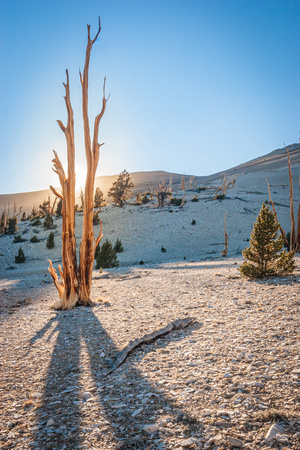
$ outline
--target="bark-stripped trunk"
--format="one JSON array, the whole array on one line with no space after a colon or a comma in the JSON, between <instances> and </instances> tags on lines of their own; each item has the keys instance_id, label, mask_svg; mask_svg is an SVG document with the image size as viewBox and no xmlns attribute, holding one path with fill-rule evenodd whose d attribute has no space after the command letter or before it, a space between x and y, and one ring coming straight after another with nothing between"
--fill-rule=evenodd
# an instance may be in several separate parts
<instances>
[{"instance_id":1,"label":"bark-stripped trunk","mask_svg":"<svg viewBox=\"0 0 300 450\"><path fill-rule=\"evenodd\" d=\"M291 223L290 244L290 249L293 250L295 249L296 235L295 218L294 214L293 197L293 183L291 165L289 151L287 148L288 167L289 169L289 174L290 194L290 211Z\"/></svg>"},{"instance_id":2,"label":"bark-stripped trunk","mask_svg":"<svg viewBox=\"0 0 300 450\"><path fill-rule=\"evenodd\" d=\"M62 195L50 186L53 192L62 199L62 214L63 218L62 233L62 254L63 270L59 267L62 282L60 282L50 260L49 271L58 290L60 299L54 306L58 309L71 309L78 303L86 305L91 304L90 295L95 250L102 237L102 221L99 236L94 239L93 222L93 200L95 175L98 166L100 145L98 139L100 121L104 114L107 100L105 96L105 79L103 88L102 111L95 117L93 140L91 145L88 112L88 75L91 50L101 30L100 17L98 31L93 41L90 37L90 26L88 25L88 38L83 78L80 72L80 79L82 87L82 106L87 172L85 188L85 198L83 216L83 225L82 240L80 246L80 253L79 268L77 264L75 230L75 156L73 112L70 99L69 78L67 70L67 83L64 84L66 93L65 99L68 118L68 122L66 128L60 120L58 123L66 138L67 146L68 172L66 176L62 165L56 153L53 162L54 166L53 170L58 174L62 190Z\"/></svg>"},{"instance_id":3,"label":"bark-stripped trunk","mask_svg":"<svg viewBox=\"0 0 300 450\"><path fill-rule=\"evenodd\" d=\"M296 246L296 252L300 252L300 198L299 200L298 206L297 223L297 229ZM299 194L300 192L300 174L299 176Z\"/></svg>"},{"instance_id":4,"label":"bark-stripped trunk","mask_svg":"<svg viewBox=\"0 0 300 450\"><path fill-rule=\"evenodd\" d=\"M291 226L290 241L288 241L285 232L280 225L280 229L283 239L288 251L292 251L299 252L300 250L300 200L298 205L297 224L297 231L296 228L294 211L293 196L293 182L291 164L289 152L289 149L287 149L287 154L289 175L290 195L289 197L290 201L290 210ZM269 194L269 198L272 206L275 217L276 222L279 223L275 206L274 202L272 201L270 187L268 182L266 178ZM299 178L299 191L300 189L300 176Z\"/></svg>"},{"instance_id":5,"label":"bark-stripped trunk","mask_svg":"<svg viewBox=\"0 0 300 450\"><path fill-rule=\"evenodd\" d=\"M278 223L280 227L280 231L285 245L286 245L288 251L290 251L290 244L287 239L286 236L286 234L284 230L279 223L277 213L275 207L275 205L271 197L271 193L269 184L267 178L266 180L268 188L269 197L273 210L276 222Z\"/></svg>"}]
</instances>

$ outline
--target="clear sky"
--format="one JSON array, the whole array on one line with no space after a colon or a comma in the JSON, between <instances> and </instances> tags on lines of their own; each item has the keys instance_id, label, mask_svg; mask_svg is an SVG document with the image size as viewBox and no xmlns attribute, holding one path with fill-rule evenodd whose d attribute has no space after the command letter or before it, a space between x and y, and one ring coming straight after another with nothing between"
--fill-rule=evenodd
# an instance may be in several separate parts
<instances>
[{"instance_id":1,"label":"clear sky","mask_svg":"<svg viewBox=\"0 0 300 450\"><path fill-rule=\"evenodd\" d=\"M160 170L197 175L207 175L233 166L299 140L300 114L300 1L281 0L0 0L0 47L1 57L0 80L0 149L1 155L0 194L45 189L51 184L58 186L57 176L51 170L52 148L65 161L66 149L64 137L56 122L57 118L66 123L64 96L65 68L69 69L72 100L75 116L77 170L78 182L82 185L85 166L82 130L81 93L78 70L83 68L87 35L86 24L91 24L92 36L96 31L99 14L101 18L102 31L92 51L90 70L90 120L100 110L103 78L107 76L107 93L111 94L100 128L99 142L104 142L97 175L117 174L125 168L129 171Z\"/></svg>"}]
</instances>

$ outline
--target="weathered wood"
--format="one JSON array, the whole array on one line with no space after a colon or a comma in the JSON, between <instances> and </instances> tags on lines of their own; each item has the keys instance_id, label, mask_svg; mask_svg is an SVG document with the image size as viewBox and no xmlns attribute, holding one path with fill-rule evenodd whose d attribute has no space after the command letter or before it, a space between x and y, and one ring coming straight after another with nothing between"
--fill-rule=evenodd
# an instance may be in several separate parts
<instances>
[{"instance_id":1,"label":"weathered wood","mask_svg":"<svg viewBox=\"0 0 300 450\"><path fill-rule=\"evenodd\" d=\"M227 212L226 210L225 216L225 220L224 235L225 243L225 247L221 254L224 257L226 257L228 253L228 240L230 233L228 236L227 231Z\"/></svg>"},{"instance_id":2,"label":"weathered wood","mask_svg":"<svg viewBox=\"0 0 300 450\"><path fill-rule=\"evenodd\" d=\"M102 109L95 119L93 142L91 145L88 111L88 78L90 55L92 48L101 30L100 17L98 30L93 40L90 36L90 25L87 26L88 35L83 76L80 74L82 89L82 109L84 128L84 134L87 168L87 172L85 188L85 199L83 211L83 229L80 250L79 268L77 263L75 229L75 148L73 111L70 98L70 87L68 70L66 70L65 97L64 96L67 112L67 123L66 127L60 120L56 121L65 135L67 146L67 176L56 152L54 150L53 170L58 175L63 194L59 194L51 185L52 192L63 200L62 205L62 256L63 270L60 271L63 282L59 283L56 272L50 260L49 271L59 292L60 300L55 304L55 309L71 309L78 303L87 305L91 303L90 294L94 261L95 245L99 243L102 237L102 222L101 224L99 236L94 240L93 221L93 203L94 183L99 157L100 144L98 143L99 125L105 111L107 99L105 95L105 86L106 80L104 80L103 90Z\"/></svg>"},{"instance_id":3,"label":"weathered wood","mask_svg":"<svg viewBox=\"0 0 300 450\"><path fill-rule=\"evenodd\" d=\"M300 252L300 198L299 200L298 206L297 223L297 228L296 245L296 252ZM298 178L299 184L299 195L300 193L300 174Z\"/></svg>"},{"instance_id":4,"label":"weathered wood","mask_svg":"<svg viewBox=\"0 0 300 450\"><path fill-rule=\"evenodd\" d=\"M118 353L115 361L113 364L112 368L105 373L105 377L111 373L119 367L125 360L130 353L135 349L143 344L148 344L152 342L158 338L169 333L174 330L183 329L185 328L195 321L195 318L189 317L191 318L179 319L175 320L163 328L147 334L142 337L129 342L129 343L122 351Z\"/></svg>"},{"instance_id":5,"label":"weathered wood","mask_svg":"<svg viewBox=\"0 0 300 450\"><path fill-rule=\"evenodd\" d=\"M290 249L294 251L296 239L296 235L295 218L294 214L293 197L293 182L291 166L289 151L288 147L287 149L287 154L288 162L289 174L290 194L290 211L291 223L290 244Z\"/></svg>"},{"instance_id":6,"label":"weathered wood","mask_svg":"<svg viewBox=\"0 0 300 450\"><path fill-rule=\"evenodd\" d=\"M100 121L105 112L107 99L105 95L105 91L106 79L104 79L103 88L102 108L100 112L96 117L94 123L94 128L93 141L91 141L88 112L88 76L90 57L92 47L98 36L101 30L100 17L98 31L93 41L90 37L90 27L88 24L88 42L87 42L85 63L83 75L80 72L80 79L82 87L82 107L84 130L85 149L87 166L87 173L85 187L85 199L83 211L83 223L82 240L80 246L79 273L79 298L81 304L91 305L90 293L92 278L92 274L94 263L95 245L98 245L102 237L102 222L98 238L94 240L93 221L93 217L94 213L93 206L94 182L99 159L99 153L100 145L98 142L99 129Z\"/></svg>"},{"instance_id":7,"label":"weathered wood","mask_svg":"<svg viewBox=\"0 0 300 450\"><path fill-rule=\"evenodd\" d=\"M286 245L288 252L290 249L290 244L287 240L285 231L284 230L281 226L278 220L277 213L275 207L275 205L271 197L271 193L269 184L267 178L266 180L268 188L269 197L272 207L276 222L280 225L280 231L284 241L285 247Z\"/></svg>"}]
</instances>

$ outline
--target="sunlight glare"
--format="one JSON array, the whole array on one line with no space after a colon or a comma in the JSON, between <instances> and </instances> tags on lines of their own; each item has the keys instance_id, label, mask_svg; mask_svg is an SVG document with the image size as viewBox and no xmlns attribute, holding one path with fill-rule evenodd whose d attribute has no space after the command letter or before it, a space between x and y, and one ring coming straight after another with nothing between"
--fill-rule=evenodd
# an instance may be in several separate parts
<instances>
[{"instance_id":1,"label":"sunlight glare","mask_svg":"<svg viewBox=\"0 0 300 450\"><path fill-rule=\"evenodd\" d=\"M75 168L76 174L76 182L75 187L76 193L79 193L82 187L83 191L84 190L86 178L86 168L85 168L81 166L76 166L76 170Z\"/></svg>"}]
</instances>

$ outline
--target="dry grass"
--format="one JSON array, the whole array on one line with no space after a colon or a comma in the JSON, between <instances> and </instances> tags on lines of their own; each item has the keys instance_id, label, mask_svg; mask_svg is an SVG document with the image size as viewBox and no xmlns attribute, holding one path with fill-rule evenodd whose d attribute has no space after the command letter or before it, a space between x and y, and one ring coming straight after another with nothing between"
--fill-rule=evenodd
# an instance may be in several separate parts
<instances>
[{"instance_id":1,"label":"dry grass","mask_svg":"<svg viewBox=\"0 0 300 450\"><path fill-rule=\"evenodd\" d=\"M282 409L273 407L273 408L268 409L263 411L259 411L256 415L256 420L262 422L270 422L279 420L280 421L286 421L291 419L293 415L293 411L289 411Z\"/></svg>"}]
</instances>

